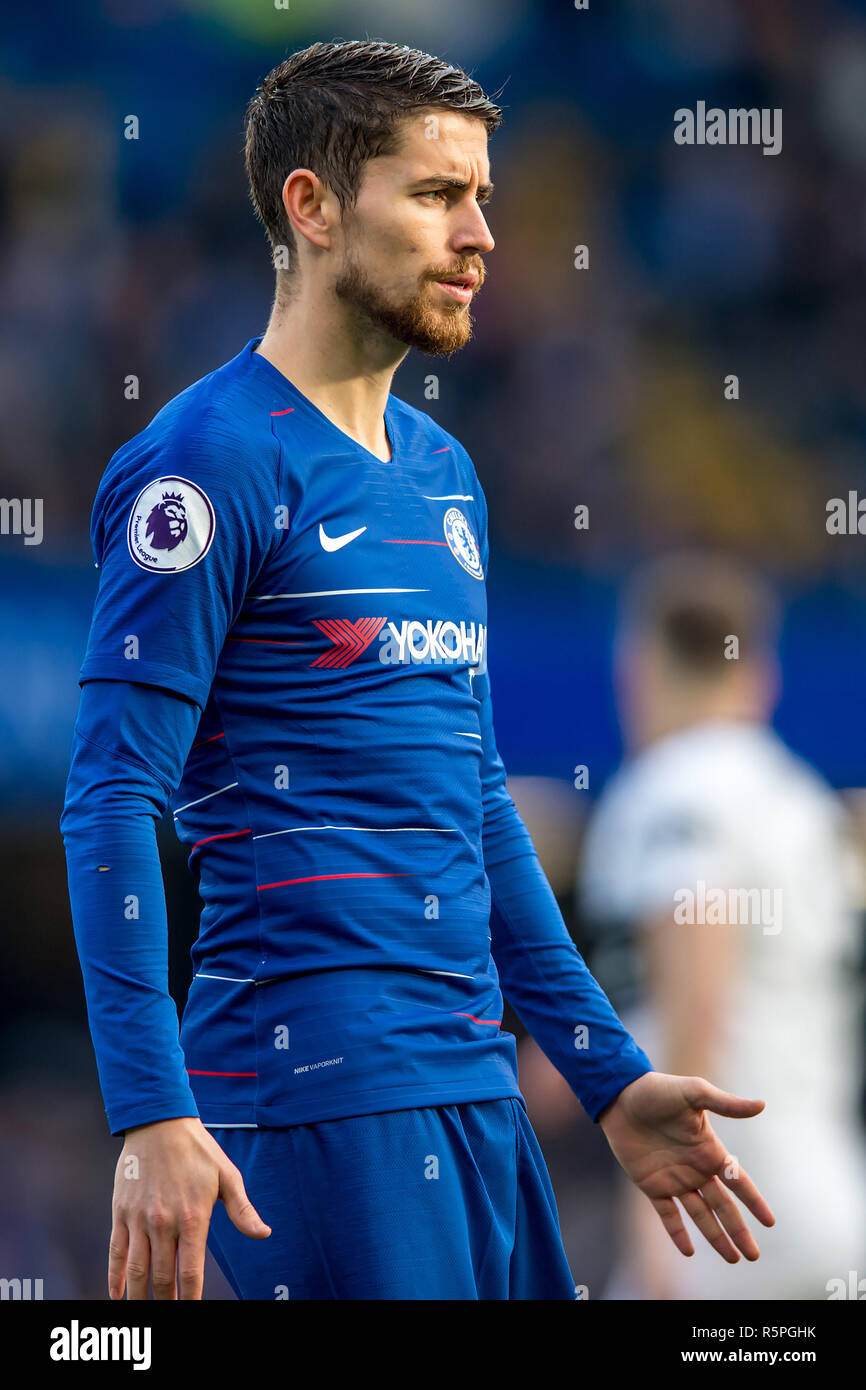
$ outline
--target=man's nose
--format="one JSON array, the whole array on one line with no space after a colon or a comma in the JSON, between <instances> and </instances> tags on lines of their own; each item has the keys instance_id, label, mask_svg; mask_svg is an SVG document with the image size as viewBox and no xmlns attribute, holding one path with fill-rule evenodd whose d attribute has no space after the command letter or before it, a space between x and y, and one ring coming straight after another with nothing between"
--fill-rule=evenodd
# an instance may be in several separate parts
<instances>
[{"instance_id":1,"label":"man's nose","mask_svg":"<svg viewBox=\"0 0 866 1390\"><path fill-rule=\"evenodd\" d=\"M462 222L456 233L454 243L455 247L465 254L473 250L480 254L486 254L494 249L495 243L480 207L476 203L474 212L470 212L466 221Z\"/></svg>"}]
</instances>

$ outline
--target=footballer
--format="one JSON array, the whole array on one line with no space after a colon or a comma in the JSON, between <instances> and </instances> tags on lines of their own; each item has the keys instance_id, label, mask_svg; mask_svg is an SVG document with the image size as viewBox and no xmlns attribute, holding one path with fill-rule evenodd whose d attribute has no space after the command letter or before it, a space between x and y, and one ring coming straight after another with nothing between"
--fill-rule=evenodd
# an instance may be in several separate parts
<instances>
[{"instance_id":1,"label":"footballer","mask_svg":"<svg viewBox=\"0 0 866 1390\"><path fill-rule=\"evenodd\" d=\"M115 1179L108 1280L111 1298L200 1299L207 1243L239 1299L575 1299L550 1180L518 1086L514 1037L501 1027L503 994L569 1084L684 1256L694 1251L679 1205L724 1261L759 1258L737 1198L764 1226L774 1224L770 1208L712 1130L707 1114L753 1117L764 1107L695 1078L660 1074L622 1024L574 946L510 793L494 737L487 655L488 518L484 494L467 450L434 420L390 393L395 371L410 349L449 357L471 338L471 309L494 245L484 214L492 189L487 144L502 112L462 70L409 47L369 39L314 44L276 66L252 98L246 117L246 164L252 201L270 242L277 287L267 331L165 405L110 461L96 493L90 535L99 572L62 822L76 942L109 1129L124 1140ZM167 981L167 918L155 826L169 807L204 904L181 1031Z\"/></svg>"}]
</instances>

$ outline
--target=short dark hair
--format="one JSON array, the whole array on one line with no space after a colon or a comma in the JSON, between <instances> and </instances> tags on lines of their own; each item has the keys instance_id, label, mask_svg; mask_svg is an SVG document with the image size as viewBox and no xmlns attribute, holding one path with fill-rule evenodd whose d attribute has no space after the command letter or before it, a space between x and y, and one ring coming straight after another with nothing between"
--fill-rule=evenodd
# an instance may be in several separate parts
<instances>
[{"instance_id":1,"label":"short dark hair","mask_svg":"<svg viewBox=\"0 0 866 1390\"><path fill-rule=\"evenodd\" d=\"M334 191L343 209L355 203L365 162L397 148L399 123L407 114L431 107L442 107L483 120L489 135L502 123L502 111L462 69L424 52L380 40L317 42L284 60L266 76L248 105L245 121L245 157L251 200L273 250L286 246L289 274L297 267L297 252L293 232L281 198L286 177L296 168L310 168Z\"/></svg>"},{"instance_id":2,"label":"short dark hair","mask_svg":"<svg viewBox=\"0 0 866 1390\"><path fill-rule=\"evenodd\" d=\"M622 603L620 624L623 635L656 642L672 665L685 676L713 679L733 668L724 657L726 641L732 634L738 638L738 651L741 661L771 654L778 637L779 613L775 594L763 578L739 561L723 555L685 553L663 557L634 575Z\"/></svg>"}]
</instances>

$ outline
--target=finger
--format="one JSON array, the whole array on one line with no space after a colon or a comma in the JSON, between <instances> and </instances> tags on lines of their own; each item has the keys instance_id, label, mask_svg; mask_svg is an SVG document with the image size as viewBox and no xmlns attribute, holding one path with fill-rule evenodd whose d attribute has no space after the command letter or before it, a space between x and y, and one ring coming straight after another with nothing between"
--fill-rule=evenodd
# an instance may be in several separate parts
<instances>
[{"instance_id":1,"label":"finger","mask_svg":"<svg viewBox=\"0 0 866 1390\"><path fill-rule=\"evenodd\" d=\"M766 1201L746 1172L742 1170L731 1156L727 1156L724 1165L718 1170L716 1175L764 1226L771 1227L775 1224L775 1217ZM728 1175L732 1170L737 1176Z\"/></svg>"},{"instance_id":2,"label":"finger","mask_svg":"<svg viewBox=\"0 0 866 1390\"><path fill-rule=\"evenodd\" d=\"M239 1231L254 1238L265 1238L271 1234L271 1228L263 1221L247 1195L240 1172L233 1164L227 1163L220 1171L220 1185L219 1196L224 1203L228 1216Z\"/></svg>"},{"instance_id":3,"label":"finger","mask_svg":"<svg viewBox=\"0 0 866 1390\"><path fill-rule=\"evenodd\" d=\"M150 1264L150 1246L147 1234L143 1227L135 1226L131 1232L126 1267L127 1301L147 1300L149 1266Z\"/></svg>"},{"instance_id":4,"label":"finger","mask_svg":"<svg viewBox=\"0 0 866 1390\"><path fill-rule=\"evenodd\" d=\"M114 1218L109 1246L108 1277L109 1296L113 1301L122 1299L126 1281L126 1267L129 1244L129 1231L124 1221Z\"/></svg>"},{"instance_id":5,"label":"finger","mask_svg":"<svg viewBox=\"0 0 866 1390\"><path fill-rule=\"evenodd\" d=\"M739 1256L734 1246L717 1221L713 1213L699 1192L693 1191L679 1194L679 1199L686 1211L710 1245L729 1263L739 1262Z\"/></svg>"},{"instance_id":6,"label":"finger","mask_svg":"<svg viewBox=\"0 0 866 1390\"><path fill-rule=\"evenodd\" d=\"M686 1256L694 1256L694 1248L683 1222L676 1204L672 1198L650 1199L672 1241L680 1252Z\"/></svg>"},{"instance_id":7,"label":"finger","mask_svg":"<svg viewBox=\"0 0 866 1390\"><path fill-rule=\"evenodd\" d=\"M151 1252L151 1282L154 1300L159 1301L172 1301L177 1299L176 1274L177 1246L177 1235L173 1221L170 1225L166 1219L150 1227L149 1237Z\"/></svg>"},{"instance_id":8,"label":"finger","mask_svg":"<svg viewBox=\"0 0 866 1390\"><path fill-rule=\"evenodd\" d=\"M685 1088L687 1102L695 1108L708 1110L715 1114L737 1118L746 1118L753 1117L761 1113L766 1106L763 1100L750 1100L718 1088L701 1077L685 1078L686 1084Z\"/></svg>"},{"instance_id":9,"label":"finger","mask_svg":"<svg viewBox=\"0 0 866 1390\"><path fill-rule=\"evenodd\" d=\"M711 1182L701 1187L700 1192L707 1205L713 1212L717 1220L731 1238L734 1244L749 1261L756 1261L760 1255L760 1250L743 1217L741 1210L716 1177Z\"/></svg>"},{"instance_id":10,"label":"finger","mask_svg":"<svg viewBox=\"0 0 866 1390\"><path fill-rule=\"evenodd\" d=\"M202 1300L208 1221L190 1220L183 1223L178 1244L178 1275L180 1295L180 1300Z\"/></svg>"}]
</instances>

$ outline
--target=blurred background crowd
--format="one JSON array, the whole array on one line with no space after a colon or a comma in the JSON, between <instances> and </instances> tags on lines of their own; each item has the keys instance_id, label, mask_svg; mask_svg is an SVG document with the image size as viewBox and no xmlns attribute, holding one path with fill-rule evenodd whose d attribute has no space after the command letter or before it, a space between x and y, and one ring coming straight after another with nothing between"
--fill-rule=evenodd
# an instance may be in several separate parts
<instances>
[{"instance_id":1,"label":"blurred background crowd","mask_svg":"<svg viewBox=\"0 0 866 1390\"><path fill-rule=\"evenodd\" d=\"M766 577L781 605L778 695L750 715L811 765L845 817L853 861L863 859L866 771L861 695L866 677L866 538L827 533L827 501L866 491L866 5L849 0L630 0L580 11L564 0L354 0L293 0L289 9L241 0L52 0L17 13L0 43L0 495L44 500L42 544L0 534L0 864L6 908L0 946L0 1276L43 1277L46 1296L102 1298L114 1157L98 1091L69 916L58 822L96 574L87 531L94 492L110 456L170 398L264 332L273 288L266 241L249 208L242 158L242 113L257 83L287 52L320 38L375 36L426 49L469 69L506 110L490 148L496 191L488 222L496 239L470 345L450 361L411 354L396 374L394 393L435 417L467 445L487 494L491 523L490 654L499 748L571 932L618 1008L651 1007L662 1057L666 1006L640 944L659 910L649 888L613 952L605 928L623 913L587 909L586 828L623 755L647 752L616 696L614 638L619 597L637 569L678 549L721 553ZM571 1268L590 1296L691 1296L656 1269L638 1280L639 1240L603 1137L524 1041L520 1077L555 1183ZM842 971L809 956L807 925L774 939L764 986L776 1003L744 1024L759 1049L792 998L803 1003L803 1049L864 977L857 873L852 874ZM674 111L702 100L715 107L782 108L783 152L766 157L757 146L682 147L673 141ZM199 902L169 825L160 836L172 931L172 985L183 1003ZM850 1041L839 1056L837 1118L853 1150L863 1129L864 1020L854 997ZM816 1244L797 1296L822 1298L826 1277L847 1277ZM728 871L702 865L699 836L671 883ZM769 774L759 787L767 825L788 793ZM669 679L692 648L666 639L655 628ZM822 972L820 1004L797 995L797 970ZM826 1180L816 1155L806 1202L821 1202ZM773 1206L776 1171L752 1173ZM683 725L719 710L699 696ZM708 631L735 606L691 617ZM838 934L816 918L810 930L830 948ZM212 1265L207 1296L232 1297ZM839 884L829 849L814 873ZM711 1053L717 1083L728 1086L723 1055ZM578 245L589 247L589 269L574 268ZM729 374L739 377L739 399L725 399ZM139 118L138 139L123 138L129 116ZM697 1073L687 1042L675 1056Z\"/></svg>"}]
</instances>

